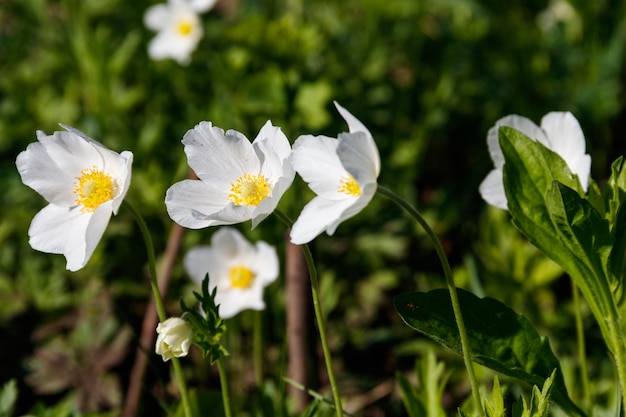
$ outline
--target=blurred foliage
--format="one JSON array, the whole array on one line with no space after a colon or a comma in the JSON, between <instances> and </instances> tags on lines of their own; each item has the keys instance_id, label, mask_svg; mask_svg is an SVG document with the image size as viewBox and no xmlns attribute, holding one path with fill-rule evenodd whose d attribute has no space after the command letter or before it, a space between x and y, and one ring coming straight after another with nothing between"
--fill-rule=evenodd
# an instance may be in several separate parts
<instances>
[{"instance_id":1,"label":"blurred foliage","mask_svg":"<svg viewBox=\"0 0 626 417\"><path fill-rule=\"evenodd\" d=\"M140 234L126 211L114 217L88 266L76 273L66 272L63 257L36 253L28 246L27 225L45 202L21 183L13 161L34 138L36 129L52 133L59 122L76 127L116 151L131 150L135 155L132 185L127 197L146 216L158 252L164 249L170 224L163 201L166 188L189 175L180 140L185 132L203 119L223 128L239 130L252 139L268 118L293 140L306 133L334 135L347 129L331 103L336 99L370 128L380 149L383 169L379 180L417 206L441 238L451 260L459 286L496 298L527 316L551 340L562 357L575 356L569 281L514 230L506 213L487 208L476 189L491 167L485 141L487 130L500 117L515 112L537 121L550 110L571 110L581 122L593 160L593 176L600 185L610 172L609 162L624 153L626 125L626 19L623 1L543 0L501 2L494 0L264 0L220 0L216 9L202 16L205 35L187 68L169 60L154 62L147 57L146 46L153 34L142 26L143 12L155 1L91 0L10 0L0 2L0 173L4 191L0 197L0 353L7 364L0 368L0 382L16 379L19 392L15 411L37 415L70 415L81 387L68 380L47 381L67 388L55 394L37 395L39 373L51 368L41 362L33 374L27 365L40 362L44 351L57 348L65 360L102 349L115 356L129 339L121 329L131 328L135 341L151 290L145 278L145 253ZM411 349L416 336L401 323L392 306L392 296L408 290L426 291L444 285L438 260L422 231L386 200L377 198L364 211L339 227L334 237L320 236L314 244L331 344L345 395L367 392L414 364L424 351ZM285 328L283 284L277 281L266 293L268 307L263 317L269 369L283 369ZM248 397L251 320L245 314L229 321L232 378L244 405L254 407ZM170 375L153 354L142 405L145 415L164 413L160 404ZM281 223L270 217L252 232L246 223L239 228L251 238L265 240L284 250L284 230ZM371 401L358 415L404 415L399 393ZM311 194L298 178L281 202L281 209L295 218ZM176 265L167 305L172 313L179 314L178 295L188 296L192 290L180 264ZM191 356L184 364L192 386L219 389L214 373L192 364L202 359ZM115 371L123 395L133 357L127 354L98 371L103 378ZM463 388L459 359L439 350L452 372L447 385L457 403ZM107 294L110 309L101 322L84 313L94 306L94 287ZM585 319L590 357L604 358L604 349L587 314ZM600 364L589 371L598 381L597 396L610 395L611 373ZM212 230L186 233L182 250L209 241ZM68 317L76 317L49 339L36 336ZM451 414L458 404L450 400L445 411ZM286 395L276 387L273 401ZM493 376L485 374L482 382L490 384ZM267 374L269 383L281 374ZM78 361L76 370L91 363Z\"/></svg>"}]
</instances>

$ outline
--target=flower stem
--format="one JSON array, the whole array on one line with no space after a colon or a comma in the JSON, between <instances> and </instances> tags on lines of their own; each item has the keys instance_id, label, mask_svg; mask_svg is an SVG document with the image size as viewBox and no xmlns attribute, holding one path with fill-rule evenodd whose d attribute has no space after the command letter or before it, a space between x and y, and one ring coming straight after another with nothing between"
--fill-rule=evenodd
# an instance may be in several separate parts
<instances>
[{"instance_id":1,"label":"flower stem","mask_svg":"<svg viewBox=\"0 0 626 417\"><path fill-rule=\"evenodd\" d=\"M342 417L344 413L340 395L332 365L332 359L329 348L325 328L325 324L319 296L319 285L317 273L311 252L307 244L301 245L307 263L312 292L313 304L315 314L319 333L329 381L333 395L335 410L337 417ZM292 227L293 221L286 215L278 210L273 211L288 227Z\"/></svg>"},{"instance_id":2,"label":"flower stem","mask_svg":"<svg viewBox=\"0 0 626 417\"><path fill-rule=\"evenodd\" d=\"M485 413L476 378L471 357L468 338L452 273L447 257L439 239L432 229L417 209L412 206L402 198L390 190L384 187L379 185L377 191L382 195L388 198L401 207L413 217L422 227L431 241L440 260L443 269L446 282L448 288L461 342L463 356L468 375L474 401L482 416L485 416Z\"/></svg>"},{"instance_id":3,"label":"flower stem","mask_svg":"<svg viewBox=\"0 0 626 417\"><path fill-rule=\"evenodd\" d=\"M222 362L222 359L218 359L217 362L220 380L224 411L225 413L225 417L232 417L232 413L230 397L228 384L227 373Z\"/></svg>"},{"instance_id":4,"label":"flower stem","mask_svg":"<svg viewBox=\"0 0 626 417\"><path fill-rule=\"evenodd\" d=\"M591 394L588 377L586 352L582 319L581 304L578 287L572 282L572 291L575 314L575 320L577 340L578 355L580 368L580 376L582 380L583 396L585 403L585 407L589 416L592 417L592 411Z\"/></svg>"},{"instance_id":5,"label":"flower stem","mask_svg":"<svg viewBox=\"0 0 626 417\"><path fill-rule=\"evenodd\" d=\"M158 284L156 269L156 260L154 248L150 232L143 218L138 210L125 199L122 204L131 212L142 234L146 247L148 260L150 281L159 320L162 322L167 318L163 302ZM185 416L192 417L189 395L186 386L180 363L177 358L172 358L172 362L179 387Z\"/></svg>"},{"instance_id":6,"label":"flower stem","mask_svg":"<svg viewBox=\"0 0 626 417\"><path fill-rule=\"evenodd\" d=\"M261 389L263 382L263 377L264 373L263 366L263 356L264 352L263 347L263 332L262 311L253 311L253 355L255 379L256 384L258 389Z\"/></svg>"}]
</instances>

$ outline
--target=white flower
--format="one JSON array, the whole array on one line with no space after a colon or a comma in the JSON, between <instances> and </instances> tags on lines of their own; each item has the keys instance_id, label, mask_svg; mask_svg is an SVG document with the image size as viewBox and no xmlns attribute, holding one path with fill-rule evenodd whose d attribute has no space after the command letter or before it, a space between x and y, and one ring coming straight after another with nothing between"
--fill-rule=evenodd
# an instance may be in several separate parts
<instances>
[{"instance_id":1,"label":"white flower","mask_svg":"<svg viewBox=\"0 0 626 417\"><path fill-rule=\"evenodd\" d=\"M307 135L299 137L294 144L290 161L297 172L317 195L314 199L305 206L292 228L291 241L296 244L308 243L325 230L331 236L340 223L358 213L369 203L377 189L377 180L380 170L380 159L377 147L369 130L347 110L335 103L339 112L348 124L349 132L340 134L337 139L324 136L315 136Z\"/></svg>"},{"instance_id":2,"label":"white flower","mask_svg":"<svg viewBox=\"0 0 626 417\"><path fill-rule=\"evenodd\" d=\"M260 241L253 245L249 242L234 228L224 227L217 231L212 237L211 246L201 246L193 248L187 253L184 259L185 268L190 277L200 286L207 273L209 273L209 292L217 287L215 303L220 306L220 317L229 318L246 309L263 310L265 306L263 299L263 289L275 280L279 274L279 263L275 248L264 242Z\"/></svg>"},{"instance_id":3,"label":"white flower","mask_svg":"<svg viewBox=\"0 0 626 417\"><path fill-rule=\"evenodd\" d=\"M184 319L177 317L172 317L158 324L156 330L158 334L155 347L156 353L160 355L165 362L174 357L183 357L187 355L193 339L193 330Z\"/></svg>"},{"instance_id":4,"label":"white flower","mask_svg":"<svg viewBox=\"0 0 626 417\"><path fill-rule=\"evenodd\" d=\"M507 202L504 188L502 168L504 164L504 157L498 140L498 131L501 126L511 127L523 133L530 138L538 141L561 157L567 164L571 172L577 175L584 191L588 190L591 166L591 157L585 153L585 138L579 123L575 117L569 112L550 112L541 119L541 128L527 118L516 115L510 115L500 119L489 131L487 141L490 154L495 166L479 186L479 191L484 200L491 205L507 210Z\"/></svg>"},{"instance_id":5,"label":"white flower","mask_svg":"<svg viewBox=\"0 0 626 417\"><path fill-rule=\"evenodd\" d=\"M34 217L29 229L30 244L35 249L46 253L63 254L67 261L67 269L75 271L81 268L88 262L103 234L112 213L116 215L130 184L133 155L129 152L115 153L77 130L68 126L62 125L67 131L55 132L49 136L38 130L37 134L38 142L32 143L17 156L16 164L23 182L43 196L49 204Z\"/></svg>"},{"instance_id":6,"label":"white flower","mask_svg":"<svg viewBox=\"0 0 626 417\"><path fill-rule=\"evenodd\" d=\"M148 53L151 58L157 60L171 58L183 65L189 64L190 56L203 36L203 31L198 13L210 9L216 1L198 0L168 0L167 4L157 4L147 9L144 15L144 23L150 29L158 32L154 39L149 43Z\"/></svg>"},{"instance_id":7,"label":"white flower","mask_svg":"<svg viewBox=\"0 0 626 417\"><path fill-rule=\"evenodd\" d=\"M253 229L274 210L283 194L293 181L295 173L288 160L291 148L288 140L279 128L274 126L268 121L262 128L252 144L242 133L232 130L225 132L209 122L202 122L186 133L182 140L189 164L200 180L184 180L173 185L167 191L165 201L169 215L176 222L186 228L197 229L210 226L240 223L252 219Z\"/></svg>"}]
</instances>

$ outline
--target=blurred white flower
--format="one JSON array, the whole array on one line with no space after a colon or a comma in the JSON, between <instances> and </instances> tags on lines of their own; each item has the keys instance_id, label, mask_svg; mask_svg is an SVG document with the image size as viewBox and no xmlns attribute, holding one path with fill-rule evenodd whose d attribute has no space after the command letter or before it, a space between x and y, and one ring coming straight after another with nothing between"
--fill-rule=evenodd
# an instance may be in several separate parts
<instances>
[{"instance_id":1,"label":"blurred white flower","mask_svg":"<svg viewBox=\"0 0 626 417\"><path fill-rule=\"evenodd\" d=\"M479 186L479 191L484 200L491 205L507 210L507 201L504 188L502 168L504 164L504 156L500 147L498 136L498 131L501 126L511 127L523 133L531 139L538 141L561 157L567 164L571 172L577 175L584 191L588 190L591 166L591 156L585 153L585 140L583 132L577 119L569 112L550 112L541 119L541 128L527 118L516 115L510 115L500 119L496 123L488 132L487 142L490 154L495 166Z\"/></svg>"},{"instance_id":2,"label":"blurred white flower","mask_svg":"<svg viewBox=\"0 0 626 417\"><path fill-rule=\"evenodd\" d=\"M234 228L224 227L217 231L212 237L210 246L200 246L193 248L185 255L184 262L185 269L191 278L200 286L207 273L209 277L209 292L217 287L215 302L219 306L220 316L224 318L229 318L246 309L261 310L265 308L265 304L263 300L263 289L277 279L279 272L279 261L275 248L265 242L260 241L253 245L249 242Z\"/></svg>"},{"instance_id":3,"label":"blurred white flower","mask_svg":"<svg viewBox=\"0 0 626 417\"><path fill-rule=\"evenodd\" d=\"M187 356L190 347L193 340L193 330L185 320L178 317L173 317L167 319L157 325L156 331L158 335L157 338L155 348L156 353L162 356L163 361L167 361L174 357L182 357Z\"/></svg>"},{"instance_id":4,"label":"blurred white flower","mask_svg":"<svg viewBox=\"0 0 626 417\"><path fill-rule=\"evenodd\" d=\"M169 0L164 4L157 4L147 9L144 15L144 24L150 29L159 33L151 41L148 47L148 53L151 58L157 60L169 58L174 59L182 65L189 64L190 56L203 36L203 31L198 13L210 9L216 1L198 0Z\"/></svg>"},{"instance_id":5,"label":"blurred white flower","mask_svg":"<svg viewBox=\"0 0 626 417\"><path fill-rule=\"evenodd\" d=\"M35 249L46 253L63 254L67 261L67 269L75 271L81 268L88 262L103 234L112 213L116 215L130 184L133 153L125 151L120 154L112 151L75 129L68 126L60 125L68 131L55 132L49 136L39 130L37 134L38 142L32 143L17 156L16 165L23 182L43 196L49 204L34 217L29 229L30 244Z\"/></svg>"},{"instance_id":6,"label":"blurred white flower","mask_svg":"<svg viewBox=\"0 0 626 417\"><path fill-rule=\"evenodd\" d=\"M339 112L348 124L349 133L340 133L337 139L324 136L315 136L307 135L299 137L294 144L290 160L295 170L317 195L314 199L305 206L291 230L291 241L295 244L308 243L325 230L331 236L340 223L358 213L369 203L377 189L377 178L380 172L380 159L377 147L369 130L347 110L335 103Z\"/></svg>"},{"instance_id":7,"label":"blurred white flower","mask_svg":"<svg viewBox=\"0 0 626 417\"><path fill-rule=\"evenodd\" d=\"M274 126L268 121L262 128L252 144L242 133L232 130L225 132L209 122L202 122L186 133L182 140L189 164L200 180L185 180L172 185L167 191L165 201L169 215L176 222L185 228L198 229L210 226L240 223L251 219L253 229L274 210L283 194L293 181L295 173L288 160L291 148L288 140L279 127Z\"/></svg>"}]
</instances>

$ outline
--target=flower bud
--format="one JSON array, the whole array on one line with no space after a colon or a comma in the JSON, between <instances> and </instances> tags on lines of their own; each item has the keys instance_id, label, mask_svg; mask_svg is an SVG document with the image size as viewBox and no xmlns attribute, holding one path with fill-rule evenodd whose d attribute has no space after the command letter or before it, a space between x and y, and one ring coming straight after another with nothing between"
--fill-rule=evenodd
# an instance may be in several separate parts
<instances>
[{"instance_id":1,"label":"flower bud","mask_svg":"<svg viewBox=\"0 0 626 417\"><path fill-rule=\"evenodd\" d=\"M182 357L187 355L193 338L193 330L184 319L177 317L172 317L158 324L156 330L158 335L155 348L156 353L162 356L164 362L174 357Z\"/></svg>"}]
</instances>

